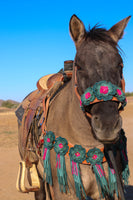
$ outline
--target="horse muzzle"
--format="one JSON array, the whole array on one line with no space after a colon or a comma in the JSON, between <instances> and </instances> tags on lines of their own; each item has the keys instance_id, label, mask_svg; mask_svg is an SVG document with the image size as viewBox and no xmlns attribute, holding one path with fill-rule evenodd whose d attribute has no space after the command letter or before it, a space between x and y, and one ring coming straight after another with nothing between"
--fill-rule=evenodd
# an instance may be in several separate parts
<instances>
[{"instance_id":1,"label":"horse muzzle","mask_svg":"<svg viewBox=\"0 0 133 200\"><path fill-rule=\"evenodd\" d=\"M109 117L109 119L105 117L104 116L104 121L103 118L98 115L93 115L91 120L92 128L94 134L97 139L103 143L111 143L116 142L119 138L119 133L122 127L122 119L120 115L118 115L112 118L112 121Z\"/></svg>"}]
</instances>

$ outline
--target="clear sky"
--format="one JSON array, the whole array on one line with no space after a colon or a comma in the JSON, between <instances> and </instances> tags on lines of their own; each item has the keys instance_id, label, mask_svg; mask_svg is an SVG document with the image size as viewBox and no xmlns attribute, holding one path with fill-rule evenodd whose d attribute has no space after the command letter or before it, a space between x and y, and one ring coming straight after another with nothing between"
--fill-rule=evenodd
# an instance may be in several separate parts
<instances>
[{"instance_id":1,"label":"clear sky","mask_svg":"<svg viewBox=\"0 0 133 200\"><path fill-rule=\"evenodd\" d=\"M89 23L92 28L96 23L100 23L104 27L108 29L123 18L133 14L133 0L114 0L110 1L98 0L68 0L64 1L58 0L8 0L0 0L0 99L12 99L20 102L27 94L36 89L36 83L39 78L47 74L58 72L63 66L64 60L70 59L74 59L75 53L76 52L74 44L69 35L69 21L72 15L75 14L84 22L86 29L88 29ZM126 27L124 36L122 40L118 43L125 53L123 56L124 64L124 74L126 82L126 91L133 92L133 18L131 18L127 27Z\"/></svg>"}]
</instances>

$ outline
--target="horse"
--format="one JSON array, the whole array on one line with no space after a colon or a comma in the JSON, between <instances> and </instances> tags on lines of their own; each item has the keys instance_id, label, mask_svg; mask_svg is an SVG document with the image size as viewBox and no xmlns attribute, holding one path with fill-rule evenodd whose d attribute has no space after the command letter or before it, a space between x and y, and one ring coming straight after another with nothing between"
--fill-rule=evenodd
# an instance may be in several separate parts
<instances>
[{"instance_id":1,"label":"horse","mask_svg":"<svg viewBox=\"0 0 133 200\"><path fill-rule=\"evenodd\" d=\"M76 53L73 65L72 77L68 82L67 80L55 95L46 103L46 98L45 91L40 91L39 96L40 94L41 99L34 109L30 113L27 118L31 120L27 129L28 135L28 139L23 137L23 124L19 121L19 151L22 159L24 160L27 153L23 147L25 142L25 147L29 145L35 148L34 155L39 176L40 182L40 189L35 192L35 200L60 199L66 200L87 199L99 200L99 189L101 194L106 187L106 186L101 189L97 186L98 176L94 173L96 170L96 166L98 166L104 180L104 174L103 169L107 173L109 163L102 160L103 168L100 167L101 165L88 164L80 162L78 164L69 157L71 152L75 150L75 146L80 149L78 153L76 150L75 159L79 158L81 153L90 149L95 149L99 152L98 150L109 148L109 149L119 141L121 129L122 129L122 119L119 110L119 104L122 103L122 108L125 103L125 98L124 101L117 97L124 95L124 80L122 71L123 69L123 62L118 44L118 41L122 38L124 30L130 18L130 16L122 20L107 30L98 26L97 25L87 31L82 21L75 15L73 15L70 20L69 25L70 34L74 42L76 49ZM55 153L54 149L49 150L45 147L42 147L44 143L41 144L39 153L37 153L37 146L39 139L43 134L41 132L50 133L54 133L54 140L53 145L57 144L60 137L59 146L61 150L64 144L69 148L69 156L62 156L62 162L59 154ZM51 167L52 179L52 185L44 177L44 161L48 151L50 151L50 158L47 167ZM67 175L67 182L65 186L65 192L63 192L58 183L61 170L59 166L65 161L65 172ZM114 164L113 166L120 176L122 176L122 172L120 151L116 150L115 155L116 169ZM113 196L108 195L105 191L105 194L100 198L111 199L123 199L120 192L116 195L113 190ZM33 102L38 94L38 90L34 95ZM62 138L65 138L65 143L61 144ZM72 145L72 149L71 151L67 144ZM40 107L44 108L40 115ZM51 138L47 138L46 142L50 142ZM95 161L97 154L92 156ZM34 110L36 110L36 114L32 114ZM39 124L40 120L42 121L43 125ZM45 158L42 159L43 154L45 154ZM24 112L25 108L20 107ZM114 90L118 92L116 96ZM45 119L41 116L45 114ZM29 142L32 137L32 143ZM91 163L90 159L87 163ZM79 182L76 182L77 178ZM117 185L119 180L117 179ZM76 172L73 171L75 168Z\"/></svg>"}]
</instances>

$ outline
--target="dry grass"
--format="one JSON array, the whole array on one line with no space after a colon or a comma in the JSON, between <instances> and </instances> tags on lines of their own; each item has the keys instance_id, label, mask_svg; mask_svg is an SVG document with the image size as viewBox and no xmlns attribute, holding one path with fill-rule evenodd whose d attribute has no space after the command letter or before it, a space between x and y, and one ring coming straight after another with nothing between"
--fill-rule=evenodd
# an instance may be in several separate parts
<instances>
[{"instance_id":1,"label":"dry grass","mask_svg":"<svg viewBox=\"0 0 133 200\"><path fill-rule=\"evenodd\" d=\"M17 126L17 119L13 110L5 109L6 108L1 108L0 111L0 147L15 146L17 145L17 135L18 131Z\"/></svg>"},{"instance_id":2,"label":"dry grass","mask_svg":"<svg viewBox=\"0 0 133 200\"><path fill-rule=\"evenodd\" d=\"M34 195L33 193L25 194L18 192L15 186L16 186L16 182L20 158L19 153L17 146L18 142L18 131L17 118L16 118L14 110L4 108L0 108L0 157L2 161L0 163L0 199L3 200L32 200L34 199Z\"/></svg>"}]
</instances>

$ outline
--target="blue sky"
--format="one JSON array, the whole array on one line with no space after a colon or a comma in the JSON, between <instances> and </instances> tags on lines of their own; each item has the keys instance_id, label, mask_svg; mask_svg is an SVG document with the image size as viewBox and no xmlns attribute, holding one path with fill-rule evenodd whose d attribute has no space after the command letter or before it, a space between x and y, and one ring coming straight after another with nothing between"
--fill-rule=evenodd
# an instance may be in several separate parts
<instances>
[{"instance_id":1,"label":"blue sky","mask_svg":"<svg viewBox=\"0 0 133 200\"><path fill-rule=\"evenodd\" d=\"M93 1L87 0L83 1L75 0L60 1L60 0L53 1L39 0L0 0L0 75L0 99L12 99L20 102L27 94L36 89L36 83L39 78L47 74L58 72L63 66L64 60L70 59L74 59L75 53L76 52L74 44L69 34L69 21L72 15L75 14L85 23L86 30L90 24L92 28L96 23L99 23L108 29L117 22L126 17L133 14L133 0L126 1L124 0L101 1L97 0ZM126 91L133 91L133 19L131 18L127 27L126 27L124 36L122 40L118 43L125 53L123 56L124 64L124 74L126 82Z\"/></svg>"}]
</instances>

